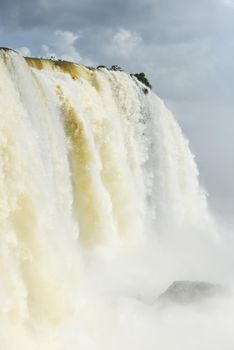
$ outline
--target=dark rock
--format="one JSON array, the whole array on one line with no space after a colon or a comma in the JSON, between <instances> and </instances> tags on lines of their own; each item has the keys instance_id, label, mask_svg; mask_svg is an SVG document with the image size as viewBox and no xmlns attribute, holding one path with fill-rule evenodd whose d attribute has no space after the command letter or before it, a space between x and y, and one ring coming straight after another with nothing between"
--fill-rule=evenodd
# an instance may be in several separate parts
<instances>
[{"instance_id":1,"label":"dark rock","mask_svg":"<svg viewBox=\"0 0 234 350\"><path fill-rule=\"evenodd\" d=\"M185 304L189 303L194 302L215 296L219 294L223 291L223 288L219 285L214 284L206 282L196 281L175 281L170 285L166 291L161 294L158 298L158 300L163 301L168 301L176 303Z\"/></svg>"}]
</instances>

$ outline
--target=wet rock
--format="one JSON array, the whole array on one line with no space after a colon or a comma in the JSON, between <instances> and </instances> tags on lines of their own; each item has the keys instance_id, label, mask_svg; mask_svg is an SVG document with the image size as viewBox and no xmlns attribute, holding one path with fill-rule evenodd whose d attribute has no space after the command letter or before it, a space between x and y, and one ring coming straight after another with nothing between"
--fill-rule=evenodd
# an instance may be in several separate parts
<instances>
[{"instance_id":1,"label":"wet rock","mask_svg":"<svg viewBox=\"0 0 234 350\"><path fill-rule=\"evenodd\" d=\"M223 288L219 285L206 282L196 281L175 281L170 285L166 291L161 294L158 298L159 301L168 301L176 303L185 304L194 302L209 298L218 295L223 292Z\"/></svg>"}]
</instances>

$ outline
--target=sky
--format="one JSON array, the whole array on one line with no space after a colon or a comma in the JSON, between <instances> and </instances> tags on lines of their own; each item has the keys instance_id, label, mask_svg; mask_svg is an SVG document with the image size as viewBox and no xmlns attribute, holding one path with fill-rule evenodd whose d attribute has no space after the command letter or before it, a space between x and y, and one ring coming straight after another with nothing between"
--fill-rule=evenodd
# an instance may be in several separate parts
<instances>
[{"instance_id":1,"label":"sky","mask_svg":"<svg viewBox=\"0 0 234 350\"><path fill-rule=\"evenodd\" d=\"M234 73L234 0L66 0L0 0L0 46L18 49L25 55L45 57L53 56L93 66L101 64L109 66L116 64L131 73L144 71L156 92L173 112L190 142L190 146L196 157L200 172L200 180L208 193L211 208L229 223L234 223L234 103L233 93Z\"/></svg>"}]
</instances>

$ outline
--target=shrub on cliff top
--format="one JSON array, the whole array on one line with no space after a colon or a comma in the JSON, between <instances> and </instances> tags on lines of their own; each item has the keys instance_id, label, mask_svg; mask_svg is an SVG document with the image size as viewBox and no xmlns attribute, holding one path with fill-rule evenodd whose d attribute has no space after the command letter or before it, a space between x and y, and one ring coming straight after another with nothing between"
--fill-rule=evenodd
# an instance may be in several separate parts
<instances>
[{"instance_id":1,"label":"shrub on cliff top","mask_svg":"<svg viewBox=\"0 0 234 350\"><path fill-rule=\"evenodd\" d=\"M151 89L152 89L152 85L151 85L143 72L139 73L137 73L132 76L134 76L141 82L146 86Z\"/></svg>"}]
</instances>

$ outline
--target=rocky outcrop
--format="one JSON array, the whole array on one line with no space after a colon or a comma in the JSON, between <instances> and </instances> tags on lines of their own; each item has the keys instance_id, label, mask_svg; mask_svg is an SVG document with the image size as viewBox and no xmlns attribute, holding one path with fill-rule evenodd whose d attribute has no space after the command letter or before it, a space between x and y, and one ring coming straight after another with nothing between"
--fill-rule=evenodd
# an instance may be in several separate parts
<instances>
[{"instance_id":1,"label":"rocky outcrop","mask_svg":"<svg viewBox=\"0 0 234 350\"><path fill-rule=\"evenodd\" d=\"M223 292L223 288L219 285L206 282L196 281L175 281L170 285L166 291L161 294L158 298L159 301L168 301L176 303L185 304L198 301L218 295Z\"/></svg>"}]
</instances>

